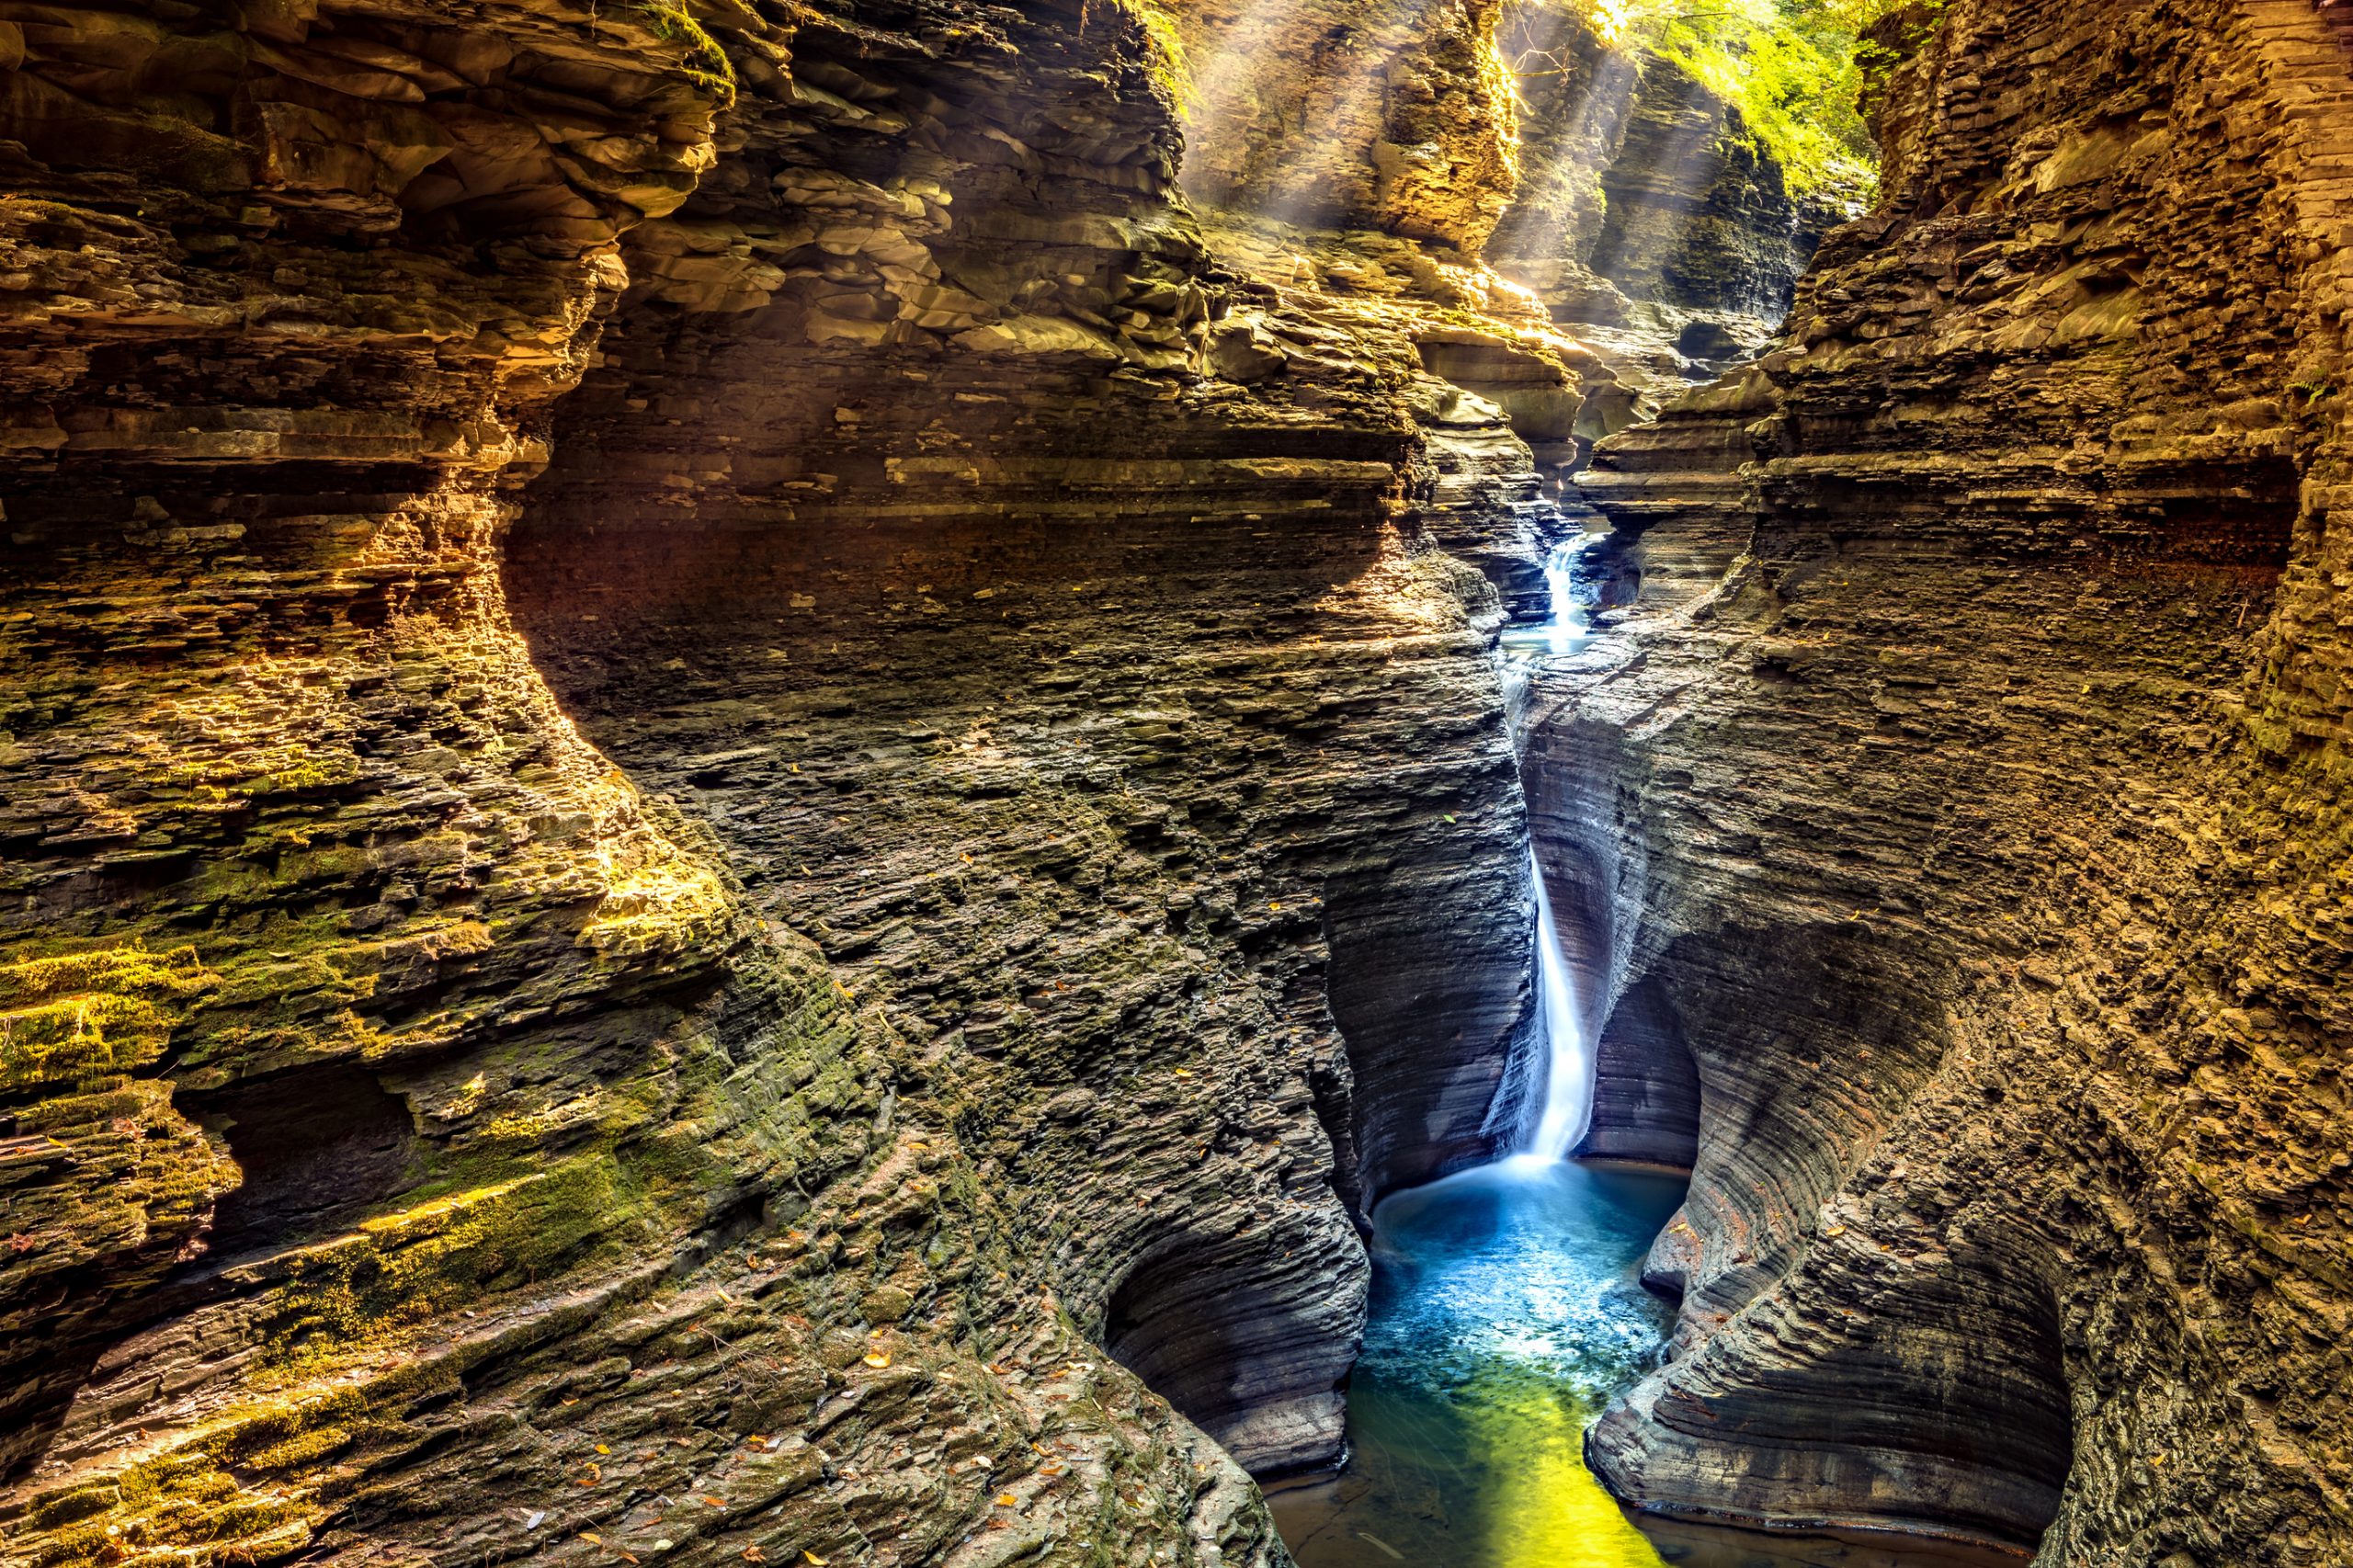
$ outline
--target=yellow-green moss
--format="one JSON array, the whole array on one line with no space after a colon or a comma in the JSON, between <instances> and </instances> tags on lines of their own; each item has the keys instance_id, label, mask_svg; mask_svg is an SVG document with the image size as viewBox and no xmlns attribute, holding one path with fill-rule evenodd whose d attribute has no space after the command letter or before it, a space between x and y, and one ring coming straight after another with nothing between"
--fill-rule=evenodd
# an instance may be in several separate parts
<instances>
[{"instance_id":1,"label":"yellow-green moss","mask_svg":"<svg viewBox=\"0 0 2353 1568\"><path fill-rule=\"evenodd\" d=\"M1141 25L1147 45L1147 72L1154 84L1179 114L1190 114L1199 97L1181 29L1173 13L1154 0L1114 0Z\"/></svg>"},{"instance_id":2,"label":"yellow-green moss","mask_svg":"<svg viewBox=\"0 0 2353 1568\"><path fill-rule=\"evenodd\" d=\"M153 1060L190 1001L219 983L220 976L204 967L191 946L155 954L138 941L0 966L0 1090L14 1091L40 1085L88 1085Z\"/></svg>"},{"instance_id":3,"label":"yellow-green moss","mask_svg":"<svg viewBox=\"0 0 2353 1568\"><path fill-rule=\"evenodd\" d=\"M698 18L676 0L641 0L638 9L646 17L656 36L668 42L684 44L686 52L685 71L699 85L732 102L737 86L733 66L722 48Z\"/></svg>"}]
</instances>

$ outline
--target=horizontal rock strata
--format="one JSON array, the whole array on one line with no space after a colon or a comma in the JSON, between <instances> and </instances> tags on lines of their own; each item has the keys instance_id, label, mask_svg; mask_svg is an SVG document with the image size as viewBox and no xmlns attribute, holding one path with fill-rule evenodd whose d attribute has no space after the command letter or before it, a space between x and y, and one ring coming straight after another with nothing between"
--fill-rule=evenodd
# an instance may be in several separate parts
<instances>
[{"instance_id":1,"label":"horizontal rock strata","mask_svg":"<svg viewBox=\"0 0 2353 1568\"><path fill-rule=\"evenodd\" d=\"M1176 144L1139 24L1117 11L767 11L514 6L5 11L6 197L5 566L0 1111L0 1456L8 1560L42 1563L344 1557L914 1561L1267 1562L1279 1551L1245 1474L1329 1455L1363 1292L1356 1207L1483 1150L1480 1127L1526 994L1523 833L1490 649L1495 592L1431 541L1505 531L1537 478L1496 416L1449 449L1411 343L1214 277L1171 191ZM1230 1445L1221 1450L1102 1350L1105 1341Z\"/></svg>"},{"instance_id":2,"label":"horizontal rock strata","mask_svg":"<svg viewBox=\"0 0 2353 1568\"><path fill-rule=\"evenodd\" d=\"M1607 1481L1643 1506L1751 1519L1870 1523L2033 1546L2048 1564L2323 1564L2353 1551L2342 1320L2353 1215L2344 1051L2342 574L2342 153L2353 91L2344 43L2302 2L2051 7L1958 0L1895 76L1882 117L1887 203L1830 241L1778 348L1757 369L1602 447L1586 490L1620 532L1594 576L1631 608L1590 661L1535 692L1531 809L1549 861L1595 905L1580 969L1609 1001L1596 1147L1661 1151L1697 1111L1692 1196L1652 1256L1653 1278L1684 1292L1674 1360L1600 1423L1591 1454Z\"/></svg>"},{"instance_id":3,"label":"horizontal rock strata","mask_svg":"<svg viewBox=\"0 0 2353 1568\"><path fill-rule=\"evenodd\" d=\"M1518 179L1514 79L1497 44L1499 7L1493 0L1434 6L1375 0L1290 0L1276 6L1236 5L1230 0L1179 0L1166 8L1182 50L1173 63L1188 129L1185 177L1188 192L1208 205L1313 227L1370 227L1476 255L1509 203Z\"/></svg>"},{"instance_id":4,"label":"horizontal rock strata","mask_svg":"<svg viewBox=\"0 0 2353 1568\"><path fill-rule=\"evenodd\" d=\"M1665 57L1612 48L1580 7L1523 1L1505 7L1497 30L1498 48L1513 70L1521 103L1522 141L1515 195L1484 248L1496 268L1535 292L1553 319L1670 383L1699 378L1756 352L1790 306L1797 280L1825 233L1847 212L1851 192L1794 193L1779 165L1756 146L1737 113Z\"/></svg>"}]
</instances>

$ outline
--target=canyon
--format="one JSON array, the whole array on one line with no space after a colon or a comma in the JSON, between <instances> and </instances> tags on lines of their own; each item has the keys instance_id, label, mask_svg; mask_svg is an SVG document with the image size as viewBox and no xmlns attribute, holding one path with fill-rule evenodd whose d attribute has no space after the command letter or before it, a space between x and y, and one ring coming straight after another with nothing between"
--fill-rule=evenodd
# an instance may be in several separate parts
<instances>
[{"instance_id":1,"label":"canyon","mask_svg":"<svg viewBox=\"0 0 2353 1568\"><path fill-rule=\"evenodd\" d=\"M1381 1198L1485 1163L1528 1132L1542 1089L1541 897L1596 1078L1579 1153L1690 1172L1641 1271L1674 1312L1669 1343L1584 1438L1593 1472L1643 1518L1915 1540L2096 1568L2324 1568L2353 1559L2353 1108L2347 1106L2348 558L2353 26L2309 0L1971 0L1879 8L1862 59L1878 186L1802 185L1719 92L1574 7L1533 4L472 0L4 0L0 42L0 1562L1287 1564L1260 1488L1339 1462ZM1556 652L1511 647L1555 611L1549 560L1591 629Z\"/></svg>"}]
</instances>

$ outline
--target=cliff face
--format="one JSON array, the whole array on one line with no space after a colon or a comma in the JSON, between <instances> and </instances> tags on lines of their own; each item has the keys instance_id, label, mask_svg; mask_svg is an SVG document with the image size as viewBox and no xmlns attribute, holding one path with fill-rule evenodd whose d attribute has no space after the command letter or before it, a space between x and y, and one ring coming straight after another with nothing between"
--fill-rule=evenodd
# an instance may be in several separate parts
<instances>
[{"instance_id":1,"label":"cliff face","mask_svg":"<svg viewBox=\"0 0 2353 1568\"><path fill-rule=\"evenodd\" d=\"M759 247L768 193L813 168L858 168L866 200L921 177L938 222L865 237L874 216L801 218L823 256L760 302L650 286L622 302L584 389L558 413L555 464L529 495L508 574L518 615L565 704L614 758L708 823L763 911L819 938L843 981L920 1052L920 1080L1083 1322L1254 1469L1275 1470L1333 1456L1365 1267L1345 1204L1481 1153L1480 1128L1520 1005L1526 937L1486 917L1522 896L1509 858L1520 817L1486 637L1495 601L1479 576L1415 541L1417 430L1399 395L1415 372L1411 343L1248 290L1203 292L1199 236L1170 205L1168 126L1142 93L1109 124L1082 41L1031 37L1017 61L955 56L848 25L801 28L794 65L858 104L962 106L936 122L810 125L806 109L751 106L735 151L674 226ZM1254 387L1145 375L1199 345ZM940 280L893 317L889 296L907 275ZM962 290L959 320L926 326L939 290ZM843 341L835 316L881 322L874 342Z\"/></svg>"},{"instance_id":2,"label":"cliff face","mask_svg":"<svg viewBox=\"0 0 2353 1568\"><path fill-rule=\"evenodd\" d=\"M1496 43L1499 6L1492 0L1429 6L1384 0L1317 0L1266 6L1219 0L1184 0L1168 7L1182 44L1183 97L1188 133L1184 181L1190 195L1205 204L1311 227L1370 227L1476 255L1511 199L1518 177L1513 80Z\"/></svg>"},{"instance_id":3,"label":"cliff face","mask_svg":"<svg viewBox=\"0 0 2353 1568\"><path fill-rule=\"evenodd\" d=\"M1247 1477L1330 1459L1364 1293L1356 1218L1380 1192L1472 1160L1527 1008L1530 828L1602 1041L1596 1151L1696 1163L1693 1196L1650 1265L1684 1299L1675 1359L1597 1430L1595 1460L1634 1500L1744 1518L1863 1521L2042 1545L2054 1564L2327 1564L2347 1556L2344 668L2344 40L2300 0L1953 1L1887 94L1888 204L1837 235L1763 364L1607 445L1586 491L1620 533L1590 564L1620 624L1526 695L1531 740L1515 769L1490 641L1560 521L1542 492L1633 413L1632 382L1470 260L1513 189L1489 13L1371 18L1302 99L1339 127L1313 216L1391 234L1203 233L1176 198L1178 138L1144 18L1116 6L352 4L0 8L0 355L8 368L0 602L0 1509L12 1563L418 1560L1266 1562L1279 1557ZM1583 159L1608 207L1534 179L1521 199L1707 321L1779 298L1771 171L1656 150L1721 113L1647 77ZM1211 103L1270 101L1194 47Z\"/></svg>"},{"instance_id":4,"label":"cliff face","mask_svg":"<svg viewBox=\"0 0 2353 1568\"><path fill-rule=\"evenodd\" d=\"M1292 230L1296 249L1312 250L1316 231L1363 229L1433 244L1447 261L1481 257L1537 296L1555 323L1607 335L1621 363L1669 377L1755 353L1789 307L1798 275L1847 201L1790 195L1779 165L1758 149L1736 112L1663 56L1610 45L1577 0L1406 7L1362 3L1240 6L1186 0L1167 11L1180 45L1169 64L1188 131L1183 182L1193 200L1230 217Z\"/></svg>"},{"instance_id":5,"label":"cliff face","mask_svg":"<svg viewBox=\"0 0 2353 1568\"><path fill-rule=\"evenodd\" d=\"M1513 68L1522 108L1518 189L1485 248L1499 271L1535 290L1554 320L1622 351L1640 348L1661 371L1722 363L1756 353L1790 307L1798 279L1826 232L1847 212L1844 195L1793 196L1779 165L1755 145L1736 112L1666 59L1607 47L1581 6L1523 2L1506 8L1498 33L1499 51Z\"/></svg>"},{"instance_id":6,"label":"cliff face","mask_svg":"<svg viewBox=\"0 0 2353 1568\"><path fill-rule=\"evenodd\" d=\"M1113 10L843 12L370 6L6 12L8 222L6 700L0 1312L11 1561L221 1561L400 1550L418 1558L645 1556L1255 1561L1275 1549L1241 1470L1095 1346L1106 1341L1255 1466L1327 1456L1363 1290L1350 1205L1473 1154L1527 970L1520 815L1488 647L1493 590L1427 543L1427 508L1475 535L1415 415L1413 345L1211 276L1169 192L1176 143L1136 23Z\"/></svg>"},{"instance_id":7,"label":"cliff face","mask_svg":"<svg viewBox=\"0 0 2353 1568\"><path fill-rule=\"evenodd\" d=\"M2344 40L2301 2L2049 7L1958 0L1893 82L1882 116L1888 202L1826 246L1779 347L1756 368L1602 448L1586 488L1630 542L1597 571L1631 607L1605 654L1538 692L1530 806L1560 905L1578 906L1589 994L1608 997L1597 1148L1698 1158L1690 1201L1652 1255L1653 1277L1684 1292L1676 1359L1601 1423L1591 1450L1606 1479L1637 1501L1755 1518L1858 1520L2032 1542L2050 1564L2322 1564L2347 1555L2345 1314L2353 1200L2341 1065L2346 1046L2344 558L2343 131L2353 107Z\"/></svg>"},{"instance_id":8,"label":"cliff face","mask_svg":"<svg viewBox=\"0 0 2353 1568\"><path fill-rule=\"evenodd\" d=\"M147 1422L162 1390L216 1415L228 1392L205 1362L267 1333L271 1372L348 1355L361 1337L405 1340L459 1298L665 1238L723 1164L793 1165L739 1096L792 1096L794 1077L854 1081L857 1035L816 983L806 949L760 943L710 865L668 833L557 714L504 619L491 563L513 471L540 458L546 406L571 383L620 276L597 247L681 195L711 155L712 94L642 19L513 14L498 35L398 11L348 17L333 34L290 11L246 18L28 9L7 21L9 179L6 704L7 1176L6 1462L99 1453ZM738 973L787 1005L755 1027L720 999ZM570 1016L580 1036L542 1049L534 1019ZM125 1337L159 1315L215 1325ZM94 1378L106 1387L69 1423L64 1401Z\"/></svg>"}]
</instances>

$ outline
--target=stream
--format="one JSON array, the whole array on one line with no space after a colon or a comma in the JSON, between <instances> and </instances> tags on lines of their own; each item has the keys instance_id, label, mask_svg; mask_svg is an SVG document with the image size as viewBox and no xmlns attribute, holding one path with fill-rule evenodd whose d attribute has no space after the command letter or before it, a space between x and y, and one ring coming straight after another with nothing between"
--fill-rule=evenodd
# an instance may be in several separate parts
<instances>
[{"instance_id":1,"label":"stream","mask_svg":"<svg viewBox=\"0 0 2353 1568\"><path fill-rule=\"evenodd\" d=\"M1268 1500L1279 1530L1302 1568L2021 1568L2023 1558L1931 1543L1813 1531L1765 1534L1631 1515L1608 1494L1583 1461L1584 1434L1607 1403L1658 1362L1673 1311L1639 1283L1643 1256L1682 1201L1688 1178L1677 1171L1566 1158L1586 1131L1593 1068L1541 875L1531 852L1537 932L1537 1051L1544 1079L1540 1105L1506 1158L1388 1197L1375 1211L1367 1338L1347 1386L1347 1461L1339 1472L1275 1489ZM1591 632L1569 590L1577 539L1557 548L1546 564L1553 591L1551 621L1505 632L1505 653L1516 665L1583 652Z\"/></svg>"},{"instance_id":2,"label":"stream","mask_svg":"<svg viewBox=\"0 0 2353 1568\"><path fill-rule=\"evenodd\" d=\"M1480 1568L1631 1568L1661 1561L1585 1467L1582 1433L1609 1396L1636 1379L1655 1353L1668 1313L1635 1279L1643 1253L1681 1200L1684 1179L1665 1172L1518 1157L1392 1196L1377 1210L1370 1316L1363 1352L1349 1382L1349 1463L1338 1476L1270 1496L1279 1526L1302 1568L1380 1568L1395 1562Z\"/></svg>"}]
</instances>

